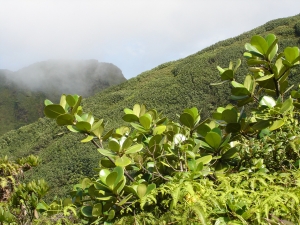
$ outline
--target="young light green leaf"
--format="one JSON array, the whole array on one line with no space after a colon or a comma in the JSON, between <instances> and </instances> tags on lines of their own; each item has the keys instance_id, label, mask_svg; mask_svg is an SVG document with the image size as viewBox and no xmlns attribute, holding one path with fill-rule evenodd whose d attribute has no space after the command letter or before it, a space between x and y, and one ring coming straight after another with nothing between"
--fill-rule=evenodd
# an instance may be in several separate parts
<instances>
[{"instance_id":1,"label":"young light green leaf","mask_svg":"<svg viewBox=\"0 0 300 225\"><path fill-rule=\"evenodd\" d=\"M152 118L150 114L147 113L145 114L139 118L139 121L142 126L146 129L148 130L151 126L152 120Z\"/></svg>"},{"instance_id":2,"label":"young light green leaf","mask_svg":"<svg viewBox=\"0 0 300 225\"><path fill-rule=\"evenodd\" d=\"M125 154L130 154L139 152L143 149L143 145L141 144L137 144L135 145L134 145L128 148L127 149L125 152Z\"/></svg>"},{"instance_id":3,"label":"young light green leaf","mask_svg":"<svg viewBox=\"0 0 300 225\"><path fill-rule=\"evenodd\" d=\"M125 167L131 163L130 157L129 159L127 156L123 155L122 157L118 157L115 161L116 166L118 166Z\"/></svg>"},{"instance_id":4,"label":"young light green leaf","mask_svg":"<svg viewBox=\"0 0 300 225\"><path fill-rule=\"evenodd\" d=\"M93 136L88 135L85 139L81 140L82 143L85 143L90 141L93 140Z\"/></svg>"}]
</instances>

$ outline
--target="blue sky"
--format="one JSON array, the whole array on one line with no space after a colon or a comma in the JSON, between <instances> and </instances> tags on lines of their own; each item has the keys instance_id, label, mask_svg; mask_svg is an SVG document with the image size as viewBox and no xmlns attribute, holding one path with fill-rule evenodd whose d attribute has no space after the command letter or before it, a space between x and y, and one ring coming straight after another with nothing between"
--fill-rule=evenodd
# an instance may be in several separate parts
<instances>
[{"instance_id":1,"label":"blue sky","mask_svg":"<svg viewBox=\"0 0 300 225\"><path fill-rule=\"evenodd\" d=\"M221 40L235 36L261 25L273 19L292 16L300 13L300 0L210 0L159 0L134 0L53 0L49 1L39 0L0 0L0 69L18 70L33 63L50 59L72 59L76 60L95 59L99 61L112 63L119 67L126 78L130 78L163 63L185 57Z\"/></svg>"}]
</instances>

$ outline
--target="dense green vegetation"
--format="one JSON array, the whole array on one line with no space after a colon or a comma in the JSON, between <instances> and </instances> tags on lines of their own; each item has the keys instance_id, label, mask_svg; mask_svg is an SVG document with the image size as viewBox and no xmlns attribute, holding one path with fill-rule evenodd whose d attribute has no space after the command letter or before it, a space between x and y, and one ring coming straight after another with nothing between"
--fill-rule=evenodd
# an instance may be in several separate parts
<instances>
[{"instance_id":1,"label":"dense green vegetation","mask_svg":"<svg viewBox=\"0 0 300 225\"><path fill-rule=\"evenodd\" d=\"M60 93L69 93L72 89L76 89L79 94L85 97L91 96L110 86L120 84L126 80L122 74L121 70L112 64L106 63L100 63L96 60L76 61L54 61L53 60L33 64L16 72L12 72L7 70L0 70L0 135L9 131L34 122L39 118L43 116L43 102L46 97L53 100L59 98Z\"/></svg>"},{"instance_id":2,"label":"dense green vegetation","mask_svg":"<svg viewBox=\"0 0 300 225\"><path fill-rule=\"evenodd\" d=\"M128 124L122 120L124 108L131 107L137 103L146 104L148 108L155 108L168 118L176 120L176 114L187 108L195 107L201 110L201 118L208 118L218 105L225 105L230 102L229 98L230 92L229 86L210 86L211 83L220 82L216 66L227 67L229 61L241 58L244 51L244 45L253 35L258 34L264 36L272 32L280 39L279 51L283 51L286 46L299 46L299 15L293 17L271 21L264 25L241 35L218 43L188 57L180 60L163 64L130 80L114 87L106 89L92 97L83 100L82 104L87 112L93 112L95 117L104 118L107 122L107 129ZM0 138L0 156L8 155L11 159L32 154L39 155L42 161L40 166L26 174L26 179L43 178L49 183L50 189L49 196L57 195L61 196L66 194L67 186L75 183L83 176L91 176L93 169L98 166L99 154L90 143L84 144L77 141L82 137L68 133L66 129L57 127L47 119L43 118L35 123L25 126L17 130L9 132ZM291 68L290 77L290 83L299 83L299 67ZM237 79L242 81L247 71L246 61L242 58L242 63L237 75ZM65 177L69 178L67 183Z\"/></svg>"},{"instance_id":3,"label":"dense green vegetation","mask_svg":"<svg viewBox=\"0 0 300 225\"><path fill-rule=\"evenodd\" d=\"M0 223L37 224L221 224L241 225L246 224L300 224L300 210L298 206L300 201L300 133L298 118L300 106L300 87L292 90L293 84L289 85L290 71L300 65L300 51L298 47L285 47L282 52L278 52L278 38L273 34L269 34L264 37L255 34L246 45L244 55L249 72L240 82L237 78L241 60L237 60L236 64L230 62L227 68L218 67L221 82L213 85L231 84L231 93L230 98L234 104L219 105L210 118L202 120L197 108L185 108L175 121L159 113L154 109L147 109L145 105L134 104L133 109L125 108L122 119L130 125L107 130L106 120L95 117L81 105L82 97L77 95L62 95L58 105L46 99L44 112L47 117L54 120L58 126L66 127L68 131L82 136L80 142L93 144L101 158L93 176L86 177L70 191L70 196L47 203L42 199L48 188L43 180L20 184L18 179L14 179L14 171L18 174L19 168L37 165L39 160L32 156L18 160L18 164L9 161L5 158L0 160L0 171L4 176L0 191L5 194L0 207ZM246 105L251 105L252 109L244 110ZM72 140L68 140L66 144L73 144Z\"/></svg>"}]
</instances>

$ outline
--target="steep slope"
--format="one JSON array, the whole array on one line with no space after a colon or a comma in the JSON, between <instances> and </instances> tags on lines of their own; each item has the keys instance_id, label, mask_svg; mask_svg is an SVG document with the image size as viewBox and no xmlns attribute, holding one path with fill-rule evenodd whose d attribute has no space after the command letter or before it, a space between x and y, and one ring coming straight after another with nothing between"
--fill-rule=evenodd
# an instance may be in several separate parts
<instances>
[{"instance_id":1,"label":"steep slope","mask_svg":"<svg viewBox=\"0 0 300 225\"><path fill-rule=\"evenodd\" d=\"M230 92L230 88L209 85L214 82L219 81L218 72L215 66L227 67L230 60L243 59L244 45L255 34L265 35L273 32L280 40L280 51L286 46L300 46L300 14L297 16L271 21L264 25L234 38L228 39L211 46L190 56L180 60L163 64L121 84L107 89L83 101L86 112L91 111L98 117L108 120L108 128L123 124L121 120L124 107L131 107L136 103L145 103L149 109L153 107L164 114L173 118L185 108L195 106L202 111L202 117L208 117L213 110L219 105L227 105ZM34 153L43 158L43 163L40 167L28 174L28 178L38 178L43 177L50 182L53 189L49 194L63 194L62 187L66 188L65 183L69 185L84 174L92 173L92 169L97 166L99 155L94 147L90 144L83 144L78 141L82 136L70 134L63 129L57 127L44 118L39 121L3 135L0 139L0 155L8 154L12 157ZM299 67L292 70L292 82L297 85L300 81L300 72ZM243 67L238 71L242 77L247 70Z\"/></svg>"},{"instance_id":2,"label":"steep slope","mask_svg":"<svg viewBox=\"0 0 300 225\"><path fill-rule=\"evenodd\" d=\"M100 63L96 60L74 61L50 60L33 64L16 72L12 72L7 70L0 70L0 135L10 130L15 129L35 121L39 118L43 116L43 102L45 98L49 98L54 101L59 97L61 93L66 93L75 92L86 97L90 96L110 86L122 83L126 80L119 68L112 64L106 63Z\"/></svg>"}]
</instances>

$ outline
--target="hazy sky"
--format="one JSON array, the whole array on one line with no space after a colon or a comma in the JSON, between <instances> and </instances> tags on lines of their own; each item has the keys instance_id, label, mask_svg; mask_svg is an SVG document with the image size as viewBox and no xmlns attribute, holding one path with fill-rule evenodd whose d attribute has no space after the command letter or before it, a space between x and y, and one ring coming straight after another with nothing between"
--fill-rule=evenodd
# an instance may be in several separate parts
<instances>
[{"instance_id":1,"label":"hazy sky","mask_svg":"<svg viewBox=\"0 0 300 225\"><path fill-rule=\"evenodd\" d=\"M188 56L218 41L235 36L261 25L273 19L297 15L300 11L300 0L183 0L147 0L62 0L51 0L47 1L39 0L0 0L0 69L7 69L15 71L36 62L52 59L74 59L78 60L91 59L96 59L101 62L111 62L120 68L127 79L133 77L160 64Z\"/></svg>"}]
</instances>

